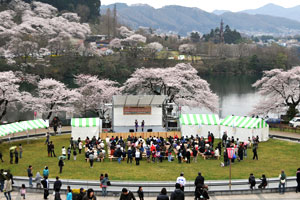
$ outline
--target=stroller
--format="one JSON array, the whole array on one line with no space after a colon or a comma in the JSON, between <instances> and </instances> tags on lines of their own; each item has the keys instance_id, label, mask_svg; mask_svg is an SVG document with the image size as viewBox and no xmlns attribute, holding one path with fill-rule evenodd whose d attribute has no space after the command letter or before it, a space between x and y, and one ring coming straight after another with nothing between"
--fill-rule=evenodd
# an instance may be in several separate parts
<instances>
[{"instance_id":1,"label":"stroller","mask_svg":"<svg viewBox=\"0 0 300 200\"><path fill-rule=\"evenodd\" d=\"M205 200L209 199L208 191L207 187L196 187L195 192L195 200Z\"/></svg>"}]
</instances>

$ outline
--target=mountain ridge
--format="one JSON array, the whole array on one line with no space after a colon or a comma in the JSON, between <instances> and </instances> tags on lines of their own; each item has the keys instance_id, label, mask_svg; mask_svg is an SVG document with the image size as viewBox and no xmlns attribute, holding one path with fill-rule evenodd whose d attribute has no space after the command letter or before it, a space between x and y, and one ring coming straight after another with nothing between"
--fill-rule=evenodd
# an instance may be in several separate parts
<instances>
[{"instance_id":1,"label":"mountain ridge","mask_svg":"<svg viewBox=\"0 0 300 200\"><path fill-rule=\"evenodd\" d=\"M284 18L259 14L255 14L255 15L244 12L239 12L235 13L231 12L226 12L219 15L212 13L210 13L195 7L188 7L173 5L164 6L164 7L156 9L148 5L129 6L124 3L117 3L117 11L119 20L124 24L128 25L135 29L139 27L150 27L161 31L162 32L175 32L181 35L186 35L192 31L198 31L202 33L208 33L212 29L219 27L221 19L232 28L247 34L265 34L280 35L295 34L300 31L300 22ZM114 4L100 7L103 14L107 8L113 8Z\"/></svg>"}]
</instances>

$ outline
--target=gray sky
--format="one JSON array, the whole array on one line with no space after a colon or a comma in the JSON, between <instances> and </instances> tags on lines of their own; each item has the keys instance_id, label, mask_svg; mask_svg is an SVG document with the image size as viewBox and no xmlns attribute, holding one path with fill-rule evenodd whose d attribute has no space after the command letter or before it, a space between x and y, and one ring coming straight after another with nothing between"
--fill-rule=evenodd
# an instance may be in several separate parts
<instances>
[{"instance_id":1,"label":"gray sky","mask_svg":"<svg viewBox=\"0 0 300 200\"><path fill-rule=\"evenodd\" d=\"M262 6L266 4L271 3L279 5L285 7L293 7L299 5L300 5L300 0L102 0L102 5L106 5L118 2L126 3L130 5L139 3L146 4L150 5L156 8L158 8L162 7L166 5L180 5L190 7L197 7L203 10L211 12L212 11L217 9L218 10L222 10L239 11L247 9L254 9Z\"/></svg>"}]
</instances>

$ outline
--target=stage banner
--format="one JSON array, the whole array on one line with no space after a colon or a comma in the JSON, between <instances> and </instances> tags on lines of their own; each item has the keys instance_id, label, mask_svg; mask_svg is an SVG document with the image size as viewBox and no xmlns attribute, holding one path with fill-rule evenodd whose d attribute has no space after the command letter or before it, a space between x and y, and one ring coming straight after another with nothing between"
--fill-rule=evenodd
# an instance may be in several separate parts
<instances>
[{"instance_id":1,"label":"stage banner","mask_svg":"<svg viewBox=\"0 0 300 200\"><path fill-rule=\"evenodd\" d=\"M123 114L126 115L151 115L151 106L138 107L134 107L130 106L131 107L123 107Z\"/></svg>"}]
</instances>

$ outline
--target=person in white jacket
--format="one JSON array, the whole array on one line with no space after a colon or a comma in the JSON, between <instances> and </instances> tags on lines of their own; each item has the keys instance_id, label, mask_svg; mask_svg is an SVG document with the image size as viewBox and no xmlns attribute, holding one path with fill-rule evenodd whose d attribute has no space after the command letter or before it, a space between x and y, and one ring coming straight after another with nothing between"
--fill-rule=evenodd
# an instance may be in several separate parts
<instances>
[{"instance_id":1,"label":"person in white jacket","mask_svg":"<svg viewBox=\"0 0 300 200\"><path fill-rule=\"evenodd\" d=\"M10 194L12 190L12 181L7 177L4 183L4 187L3 192L4 190L4 194L7 200L12 200L11 198L11 194Z\"/></svg>"},{"instance_id":2,"label":"person in white jacket","mask_svg":"<svg viewBox=\"0 0 300 200\"><path fill-rule=\"evenodd\" d=\"M178 176L176 183L179 183L181 187L179 188L183 191L184 191L184 187L186 183L186 178L185 180L184 174L182 171L179 177Z\"/></svg>"}]
</instances>

